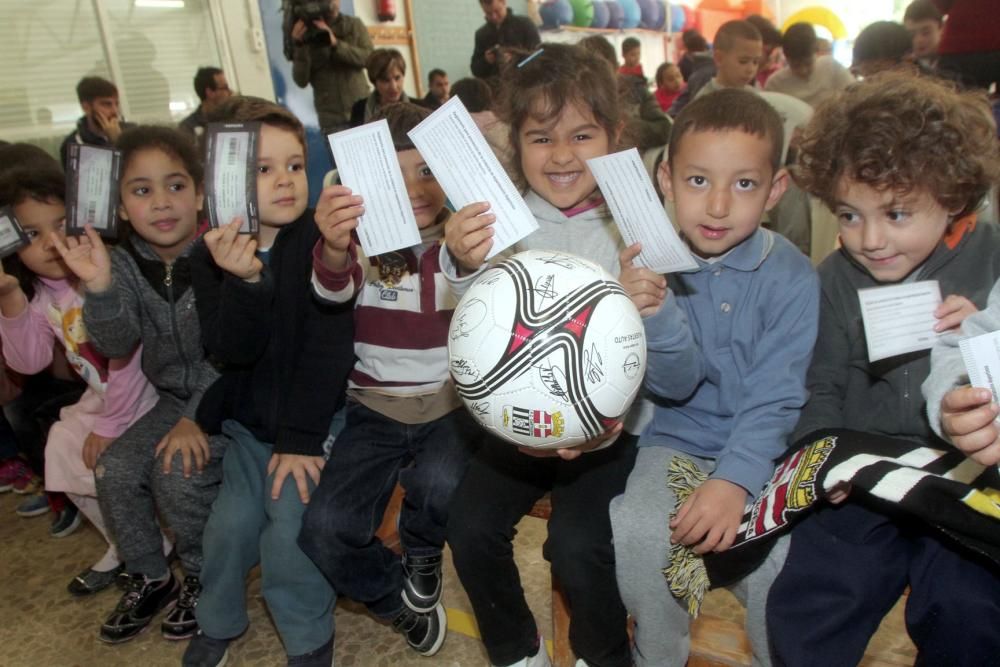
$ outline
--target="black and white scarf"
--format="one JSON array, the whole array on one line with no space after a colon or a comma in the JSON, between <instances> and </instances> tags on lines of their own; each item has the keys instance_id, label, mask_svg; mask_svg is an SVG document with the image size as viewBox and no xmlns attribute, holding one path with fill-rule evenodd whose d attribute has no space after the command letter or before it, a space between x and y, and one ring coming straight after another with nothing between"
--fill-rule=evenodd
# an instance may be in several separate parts
<instances>
[{"instance_id":1,"label":"black and white scarf","mask_svg":"<svg viewBox=\"0 0 1000 667\"><path fill-rule=\"evenodd\" d=\"M686 602L689 612L696 617L704 594L711 589L729 585L743 578L763 562L776 539L840 483L851 483L853 494L862 492L909 513L960 546L984 556L1000 567L1000 473L997 466L981 466L957 450L922 446L918 443L848 430L838 429L811 433L785 456L759 497L747 507L733 547L723 552L697 556L689 547L679 544L671 547L668 566L663 570L673 595ZM675 512L706 476L689 460L675 456L668 472L668 482L676 496Z\"/></svg>"}]
</instances>

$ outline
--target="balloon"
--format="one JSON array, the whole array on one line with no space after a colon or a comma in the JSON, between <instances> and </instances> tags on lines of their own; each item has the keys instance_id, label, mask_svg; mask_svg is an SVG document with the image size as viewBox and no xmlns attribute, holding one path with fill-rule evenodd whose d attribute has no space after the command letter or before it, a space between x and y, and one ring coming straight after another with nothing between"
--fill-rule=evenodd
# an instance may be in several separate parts
<instances>
[{"instance_id":1,"label":"balloon","mask_svg":"<svg viewBox=\"0 0 1000 667\"><path fill-rule=\"evenodd\" d=\"M543 20L543 28L548 29L555 29L565 24L571 23L573 19L573 9L568 0L552 0L542 4L538 10Z\"/></svg>"},{"instance_id":2,"label":"balloon","mask_svg":"<svg viewBox=\"0 0 1000 667\"><path fill-rule=\"evenodd\" d=\"M622 27L626 29L632 29L638 27L641 19L641 13L638 0L618 0L618 3L622 8L624 15L624 19Z\"/></svg>"},{"instance_id":3,"label":"balloon","mask_svg":"<svg viewBox=\"0 0 1000 667\"><path fill-rule=\"evenodd\" d=\"M685 7L681 5L671 4L669 8L670 18L669 16L671 32L675 33L679 33L683 31L685 27L687 19L685 11Z\"/></svg>"},{"instance_id":4,"label":"balloon","mask_svg":"<svg viewBox=\"0 0 1000 667\"><path fill-rule=\"evenodd\" d=\"M624 22L624 13L621 5L614 0L610 0L605 3L607 5L609 12L609 18L607 28L612 29L622 29Z\"/></svg>"},{"instance_id":5,"label":"balloon","mask_svg":"<svg viewBox=\"0 0 1000 667\"><path fill-rule=\"evenodd\" d=\"M610 17L608 6L608 2L601 0L595 0L593 4L594 14L591 26L593 28L606 28Z\"/></svg>"},{"instance_id":6,"label":"balloon","mask_svg":"<svg viewBox=\"0 0 1000 667\"><path fill-rule=\"evenodd\" d=\"M594 9L593 0L570 0L573 11L573 25L580 27L589 27L593 21Z\"/></svg>"}]
</instances>

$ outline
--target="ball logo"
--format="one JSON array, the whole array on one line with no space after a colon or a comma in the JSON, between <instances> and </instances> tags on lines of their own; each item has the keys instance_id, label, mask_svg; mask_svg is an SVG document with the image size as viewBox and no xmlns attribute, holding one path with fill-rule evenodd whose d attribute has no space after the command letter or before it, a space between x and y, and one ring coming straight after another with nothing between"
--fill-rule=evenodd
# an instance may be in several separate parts
<instances>
[{"instance_id":1,"label":"ball logo","mask_svg":"<svg viewBox=\"0 0 1000 667\"><path fill-rule=\"evenodd\" d=\"M514 406L506 405L503 409L503 423L504 427L519 435L543 439L549 437L561 437L565 428L565 421L560 411L551 413L542 410L521 408Z\"/></svg>"}]
</instances>

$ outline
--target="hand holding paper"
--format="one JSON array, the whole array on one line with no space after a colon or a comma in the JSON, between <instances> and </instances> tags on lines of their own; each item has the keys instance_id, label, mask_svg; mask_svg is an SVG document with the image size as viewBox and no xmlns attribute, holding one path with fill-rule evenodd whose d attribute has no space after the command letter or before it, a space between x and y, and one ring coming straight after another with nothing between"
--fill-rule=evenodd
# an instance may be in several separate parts
<instances>
[{"instance_id":1,"label":"hand holding paper","mask_svg":"<svg viewBox=\"0 0 1000 667\"><path fill-rule=\"evenodd\" d=\"M957 448L982 465L1000 465L1000 430L997 425L997 417L1000 412L1000 407L994 402L992 392L982 388L966 386L950 390L943 398L941 404L941 424L942 430Z\"/></svg>"},{"instance_id":2,"label":"hand holding paper","mask_svg":"<svg viewBox=\"0 0 1000 667\"><path fill-rule=\"evenodd\" d=\"M85 235L77 237L69 236L62 238L55 232L50 233L50 240L68 267L80 280L88 292L97 293L106 291L111 286L111 263L110 256L105 245L93 227L86 225Z\"/></svg>"},{"instance_id":3,"label":"hand holding paper","mask_svg":"<svg viewBox=\"0 0 1000 667\"><path fill-rule=\"evenodd\" d=\"M666 279L661 275L647 268L635 266L634 260L638 257L641 251L641 244L636 243L622 250L619 257L620 266L621 270L618 279L639 311L641 317L645 317L656 313L662 304L666 294Z\"/></svg>"},{"instance_id":4,"label":"hand holding paper","mask_svg":"<svg viewBox=\"0 0 1000 667\"><path fill-rule=\"evenodd\" d=\"M490 254L493 244L495 216L490 212L488 203L478 202L467 205L450 217L445 227L445 243L461 269L471 273L477 270Z\"/></svg>"},{"instance_id":5,"label":"hand holding paper","mask_svg":"<svg viewBox=\"0 0 1000 667\"><path fill-rule=\"evenodd\" d=\"M314 217L318 228L324 239L323 262L329 269L336 271L346 269L352 231L358 227L359 221L364 212L363 199L359 196L353 195L350 189L340 184L326 187L321 194Z\"/></svg>"},{"instance_id":6,"label":"hand holding paper","mask_svg":"<svg viewBox=\"0 0 1000 667\"><path fill-rule=\"evenodd\" d=\"M397 158L388 123L383 120L333 134L328 137L343 185L364 199L364 205L357 223L357 234L364 252L370 257L419 244L420 234Z\"/></svg>"}]
</instances>

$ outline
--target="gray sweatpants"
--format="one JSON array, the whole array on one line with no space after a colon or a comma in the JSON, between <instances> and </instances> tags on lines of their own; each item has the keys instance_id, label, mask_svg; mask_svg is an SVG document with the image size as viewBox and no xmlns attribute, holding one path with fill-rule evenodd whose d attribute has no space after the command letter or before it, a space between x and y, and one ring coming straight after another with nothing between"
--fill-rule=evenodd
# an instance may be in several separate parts
<instances>
[{"instance_id":1,"label":"gray sweatpants","mask_svg":"<svg viewBox=\"0 0 1000 667\"><path fill-rule=\"evenodd\" d=\"M667 565L670 542L669 515L675 504L674 495L667 485L667 473L673 456L682 456L694 462L705 472L712 472L714 460L697 458L662 446L640 446L636 463L628 479L625 492L611 501L610 511L615 551L617 580L622 600L635 622L635 666L640 667L684 667L690 648L690 618L684 605L671 595L662 571ZM786 537L780 538L761 567L729 589L746 608L746 628L754 650L754 665L770 666L765 619L766 599L771 584L783 565L788 546Z\"/></svg>"},{"instance_id":2,"label":"gray sweatpants","mask_svg":"<svg viewBox=\"0 0 1000 667\"><path fill-rule=\"evenodd\" d=\"M170 473L163 474L161 460L155 457L155 447L183 415L184 403L172 396L161 394L157 404L113 442L100 458L95 473L98 499L110 533L128 572L157 578L167 572L167 562L162 552L162 538L156 515L157 509L174 535L177 552L186 574L198 575L202 562L202 533L221 482L221 463L226 441L224 436L209 437L211 459L200 473L194 469L189 479L184 478L181 456L175 455Z\"/></svg>"}]
</instances>

